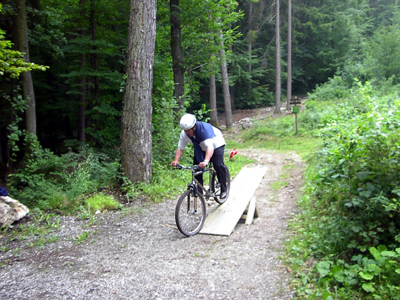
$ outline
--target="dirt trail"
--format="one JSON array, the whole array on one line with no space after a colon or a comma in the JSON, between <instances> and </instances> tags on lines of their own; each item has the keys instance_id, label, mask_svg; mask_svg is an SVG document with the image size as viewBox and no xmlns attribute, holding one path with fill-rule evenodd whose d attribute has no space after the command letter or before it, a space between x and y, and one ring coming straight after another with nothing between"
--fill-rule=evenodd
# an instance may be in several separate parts
<instances>
[{"instance_id":1,"label":"dirt trail","mask_svg":"<svg viewBox=\"0 0 400 300\"><path fill-rule=\"evenodd\" d=\"M88 221L70 217L62 217L61 228L52 233L60 238L57 242L38 247L26 247L30 240L9 242L7 237L0 237L0 247L9 251L0 252L0 299L290 299L294 296L289 285L289 276L280 259L284 240L288 238L287 222L295 211L295 204L301 184L304 165L295 153L282 154L257 150L239 150L239 154L246 155L267 166L268 170L256 194L260 216L252 225L238 224L230 237L199 235L187 238L174 228L174 216L175 200L169 200L162 203L145 205L133 204L123 211L103 213L96 216L97 222L90 225ZM76 238L82 237L84 232L90 232L89 236L78 245Z\"/></svg>"}]
</instances>

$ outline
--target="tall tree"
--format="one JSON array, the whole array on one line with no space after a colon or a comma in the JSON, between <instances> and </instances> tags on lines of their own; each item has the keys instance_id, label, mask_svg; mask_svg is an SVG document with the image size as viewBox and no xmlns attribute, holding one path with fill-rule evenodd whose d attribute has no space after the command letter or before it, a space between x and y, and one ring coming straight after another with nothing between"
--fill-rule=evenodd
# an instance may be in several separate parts
<instances>
[{"instance_id":1,"label":"tall tree","mask_svg":"<svg viewBox=\"0 0 400 300\"><path fill-rule=\"evenodd\" d=\"M28 69L28 71L21 73L22 80L22 84L24 97L28 103L28 106L26 112L26 128L27 132L31 134L36 135L36 108L35 97L32 78L31 72ZM30 62L29 54L28 33L26 15L25 0L16 0L17 12L18 41L18 47L20 52L24 53L24 61L28 63Z\"/></svg>"},{"instance_id":2,"label":"tall tree","mask_svg":"<svg viewBox=\"0 0 400 300\"><path fill-rule=\"evenodd\" d=\"M216 84L215 75L216 74L212 73L209 78L209 90L210 108L211 112L210 113L210 124L217 127L219 126L218 121L217 110L216 91Z\"/></svg>"},{"instance_id":3,"label":"tall tree","mask_svg":"<svg viewBox=\"0 0 400 300\"><path fill-rule=\"evenodd\" d=\"M222 87L223 91L224 103L225 111L226 127L227 129L232 127L233 125L233 121L231 105L229 86L229 81L227 67L227 63L226 61L223 37L222 33L220 31L219 35L220 41L220 47L219 51L221 70Z\"/></svg>"},{"instance_id":4,"label":"tall tree","mask_svg":"<svg viewBox=\"0 0 400 300\"><path fill-rule=\"evenodd\" d=\"M170 11L171 33L171 50L173 63L174 83L174 97L178 103L178 109L184 109L184 74L185 70L183 65L184 55L183 49L181 43L181 24L180 13L179 0L170 0Z\"/></svg>"},{"instance_id":5,"label":"tall tree","mask_svg":"<svg viewBox=\"0 0 400 300\"><path fill-rule=\"evenodd\" d=\"M291 108L290 101L292 94L292 43L291 39L292 33L292 26L291 5L291 0L288 0L288 41L287 66L287 102L286 109L289 111Z\"/></svg>"},{"instance_id":6,"label":"tall tree","mask_svg":"<svg viewBox=\"0 0 400 300\"><path fill-rule=\"evenodd\" d=\"M128 51L126 76L127 76L122 116L121 149L121 161L125 174L133 183L144 182L149 182L152 171L152 97L153 72L156 28L156 0L131 0L128 41Z\"/></svg>"},{"instance_id":7,"label":"tall tree","mask_svg":"<svg viewBox=\"0 0 400 300\"><path fill-rule=\"evenodd\" d=\"M85 115L86 107L86 74L81 74L79 79L80 83L79 91L78 124L78 132L77 137L79 142L85 142L85 135L86 119ZM80 16L82 20L85 18L86 10L85 0L80 0L79 2L80 12ZM86 66L86 53L82 52L80 56L80 70L82 73ZM86 36L86 31L83 27L79 31L80 36Z\"/></svg>"},{"instance_id":8,"label":"tall tree","mask_svg":"<svg viewBox=\"0 0 400 300\"><path fill-rule=\"evenodd\" d=\"M253 1L251 0L249 2L248 20L249 30L247 36L248 47L249 59L248 71L251 77L251 65L252 53L253 33L252 29L253 25ZM251 88L251 80L249 80L249 91Z\"/></svg>"},{"instance_id":9,"label":"tall tree","mask_svg":"<svg viewBox=\"0 0 400 300\"><path fill-rule=\"evenodd\" d=\"M275 108L275 113L279 113L281 112L280 107L281 109L281 63L280 42L280 16L279 18L280 10L280 4L279 0L276 0L276 25L275 29L276 47L276 75Z\"/></svg>"}]
</instances>

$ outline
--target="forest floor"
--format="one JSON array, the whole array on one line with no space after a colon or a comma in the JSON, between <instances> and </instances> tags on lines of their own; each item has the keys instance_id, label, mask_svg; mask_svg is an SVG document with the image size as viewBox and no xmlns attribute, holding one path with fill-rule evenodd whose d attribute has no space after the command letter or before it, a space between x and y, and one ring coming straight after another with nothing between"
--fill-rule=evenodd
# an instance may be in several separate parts
<instances>
[{"instance_id":1,"label":"forest floor","mask_svg":"<svg viewBox=\"0 0 400 300\"><path fill-rule=\"evenodd\" d=\"M8 236L0 236L0 299L292 299L295 293L290 284L291 275L283 262L283 245L292 233L288 229L288 221L296 212L296 205L303 179L304 164L296 153L279 153L257 149L237 149L240 155L245 155L254 160L254 164L267 166L267 171L256 193L259 215L251 226L239 222L230 236L198 235L186 238L176 228L174 218L176 200L165 200L159 204L140 201L128 203L122 211L99 213L94 219L88 220L67 216L59 217L59 227L49 234L56 237L54 243L44 243L39 246L34 236L24 240L15 239L11 242ZM16 230L20 224L9 230ZM260 111L253 113L260 116ZM235 130L242 129L237 125ZM247 116L252 117L247 110Z\"/></svg>"}]
</instances>

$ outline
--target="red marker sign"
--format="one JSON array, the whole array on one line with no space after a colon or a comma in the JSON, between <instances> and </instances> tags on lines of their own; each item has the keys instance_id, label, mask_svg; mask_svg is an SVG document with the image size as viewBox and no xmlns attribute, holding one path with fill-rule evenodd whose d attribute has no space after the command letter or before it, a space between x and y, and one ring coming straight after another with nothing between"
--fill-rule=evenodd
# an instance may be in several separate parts
<instances>
[{"instance_id":1,"label":"red marker sign","mask_svg":"<svg viewBox=\"0 0 400 300\"><path fill-rule=\"evenodd\" d=\"M231 153L229 159L232 159L233 156L237 154L237 150L235 148Z\"/></svg>"}]
</instances>

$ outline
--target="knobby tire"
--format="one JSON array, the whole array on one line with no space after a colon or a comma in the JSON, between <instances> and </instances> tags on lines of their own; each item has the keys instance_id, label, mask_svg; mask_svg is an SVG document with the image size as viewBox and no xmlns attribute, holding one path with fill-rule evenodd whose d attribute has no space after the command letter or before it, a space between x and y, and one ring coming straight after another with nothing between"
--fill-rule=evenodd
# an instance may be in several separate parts
<instances>
[{"instance_id":1,"label":"knobby tire","mask_svg":"<svg viewBox=\"0 0 400 300\"><path fill-rule=\"evenodd\" d=\"M225 164L226 173L226 177L227 195L225 199L220 199L219 197L221 193L221 189L220 184L218 180L217 176L215 172L212 173L211 184L211 190L215 192L216 192L216 197L214 197L215 201L220 204L222 204L228 199L230 190L230 183L231 183L229 170L227 166Z\"/></svg>"},{"instance_id":2,"label":"knobby tire","mask_svg":"<svg viewBox=\"0 0 400 300\"><path fill-rule=\"evenodd\" d=\"M197 200L193 196L193 192L190 190L186 190L180 197L177 203L175 211L175 220L178 228L181 233L187 236L191 236L197 234L201 229L204 223L206 215L206 206L204 198L198 195ZM195 208L195 201L197 201L197 204Z\"/></svg>"}]
</instances>

